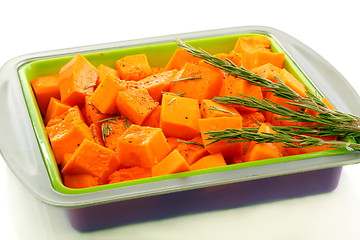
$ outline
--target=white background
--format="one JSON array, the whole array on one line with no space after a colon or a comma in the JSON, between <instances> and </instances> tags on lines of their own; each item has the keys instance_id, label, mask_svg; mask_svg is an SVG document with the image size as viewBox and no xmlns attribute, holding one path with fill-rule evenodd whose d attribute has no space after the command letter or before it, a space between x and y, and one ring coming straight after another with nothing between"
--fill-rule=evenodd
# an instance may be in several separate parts
<instances>
[{"instance_id":1,"label":"white background","mask_svg":"<svg viewBox=\"0 0 360 240\"><path fill-rule=\"evenodd\" d=\"M358 1L265 1L261 0L251 1L155 1L84 1L80 0L44 1L21 1L13 0L0 2L0 66L11 58L28 53L93 44L212 29L249 25L263 25L277 28L288 33L314 49L340 71L356 89L360 92L359 64L360 48L359 28L360 18ZM33 197L17 180L0 157L0 239L35 239L39 240L66 239L275 239L360 239L360 232L358 226L360 219L360 165L345 166L338 189L330 193L227 210L193 215L127 226L85 234L77 232L71 228L63 210L45 205Z\"/></svg>"}]
</instances>

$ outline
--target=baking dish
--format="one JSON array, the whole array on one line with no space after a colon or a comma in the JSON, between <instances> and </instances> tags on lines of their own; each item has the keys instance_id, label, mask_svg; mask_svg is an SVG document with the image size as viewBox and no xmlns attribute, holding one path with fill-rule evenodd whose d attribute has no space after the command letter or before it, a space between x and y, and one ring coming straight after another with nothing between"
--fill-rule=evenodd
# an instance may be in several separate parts
<instances>
[{"instance_id":1,"label":"baking dish","mask_svg":"<svg viewBox=\"0 0 360 240\"><path fill-rule=\"evenodd\" d=\"M25 55L12 59L0 69L0 130L2 134L0 141L1 153L10 168L23 184L40 200L53 206L66 208L71 222L75 228L81 231L95 230L135 222L168 217L196 212L227 208L266 201L332 191L336 188L341 172L341 166L359 162L359 153L341 149L262 161L178 174L82 189L70 189L63 186L50 147L29 82L35 77L57 73L60 67L77 53L84 54L95 66L101 63L112 66L115 60L128 54L145 53L149 56L150 64L154 66L163 66L176 47L174 40L176 36L208 51L225 52L232 48L238 36L252 34L265 34L272 39L275 51L283 51L287 54L285 67L303 81L310 88L316 89L331 101L334 106L341 111L358 115L359 96L339 73L320 56L303 44L287 34L272 28L260 26L248 26L174 35L72 48Z\"/></svg>"}]
</instances>

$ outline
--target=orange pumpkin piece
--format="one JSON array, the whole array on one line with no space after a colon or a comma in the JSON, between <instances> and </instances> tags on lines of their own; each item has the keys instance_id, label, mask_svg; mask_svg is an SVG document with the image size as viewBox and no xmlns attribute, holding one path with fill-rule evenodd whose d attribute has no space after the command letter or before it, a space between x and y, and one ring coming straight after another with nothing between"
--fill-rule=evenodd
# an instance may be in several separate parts
<instances>
[{"instance_id":1,"label":"orange pumpkin piece","mask_svg":"<svg viewBox=\"0 0 360 240\"><path fill-rule=\"evenodd\" d=\"M227 165L222 154L220 153L215 153L217 154L213 154L206 156L203 157L196 162L194 163L190 166L191 170L196 170L210 168L214 167L225 166Z\"/></svg>"},{"instance_id":2,"label":"orange pumpkin piece","mask_svg":"<svg viewBox=\"0 0 360 240\"><path fill-rule=\"evenodd\" d=\"M138 54L134 55L129 55L122 58L116 61L116 69L120 78L120 79L128 81L130 80L137 81L146 77L150 75L151 73L151 69L146 55L144 54Z\"/></svg>"},{"instance_id":3,"label":"orange pumpkin piece","mask_svg":"<svg viewBox=\"0 0 360 240\"><path fill-rule=\"evenodd\" d=\"M190 170L190 168L188 164L182 155L175 149L164 158L158 163L152 167L152 176L158 176L176 173L188 171Z\"/></svg>"},{"instance_id":4,"label":"orange pumpkin piece","mask_svg":"<svg viewBox=\"0 0 360 240\"><path fill-rule=\"evenodd\" d=\"M174 137L167 137L166 140L167 138L167 142L168 142L172 152L174 150L177 148L179 144L178 138Z\"/></svg>"},{"instance_id":5,"label":"orange pumpkin piece","mask_svg":"<svg viewBox=\"0 0 360 240\"><path fill-rule=\"evenodd\" d=\"M110 67L103 64L100 64L97 68L99 76L96 84L97 86L101 83L103 79L105 79L107 74L109 73L113 75L117 76L117 71L114 69Z\"/></svg>"},{"instance_id":6,"label":"orange pumpkin piece","mask_svg":"<svg viewBox=\"0 0 360 240\"><path fill-rule=\"evenodd\" d=\"M136 167L132 167L130 168L122 168L110 175L109 180L110 180L109 183L114 183L127 181L145 178L150 177L152 176L151 169Z\"/></svg>"},{"instance_id":7,"label":"orange pumpkin piece","mask_svg":"<svg viewBox=\"0 0 360 240\"><path fill-rule=\"evenodd\" d=\"M92 95L95 86L98 78L98 70L83 56L78 54L70 61L60 70L59 77L59 85L61 100L64 103L72 106L77 105L83 105L84 103L85 96Z\"/></svg>"},{"instance_id":8,"label":"orange pumpkin piece","mask_svg":"<svg viewBox=\"0 0 360 240\"><path fill-rule=\"evenodd\" d=\"M149 75L153 75L158 74L162 72L164 72L164 67L150 67L151 71L151 74Z\"/></svg>"},{"instance_id":9,"label":"orange pumpkin piece","mask_svg":"<svg viewBox=\"0 0 360 240\"><path fill-rule=\"evenodd\" d=\"M89 126L91 123L95 123L104 119L112 117L112 115L108 114L103 114L92 104L90 100L90 96L86 96L85 98L85 102L84 106L83 113L85 120L85 121Z\"/></svg>"},{"instance_id":10,"label":"orange pumpkin piece","mask_svg":"<svg viewBox=\"0 0 360 240\"><path fill-rule=\"evenodd\" d=\"M190 165L197 161L201 158L207 155L209 155L209 152L204 148L202 139L200 135L188 141L185 141L177 140L180 141L176 149L178 150L180 154L184 157L188 164Z\"/></svg>"},{"instance_id":11,"label":"orange pumpkin piece","mask_svg":"<svg viewBox=\"0 0 360 240\"><path fill-rule=\"evenodd\" d=\"M108 73L104 79L101 82L94 92L89 101L103 114L113 114L118 113L118 110L116 104L116 99L118 92L127 89L127 86L116 76L110 73Z\"/></svg>"},{"instance_id":12,"label":"orange pumpkin piece","mask_svg":"<svg viewBox=\"0 0 360 240\"><path fill-rule=\"evenodd\" d=\"M264 113L258 112L241 112L240 114L243 118L243 127L258 127L262 124L261 123L265 122L265 118L263 114Z\"/></svg>"},{"instance_id":13,"label":"orange pumpkin piece","mask_svg":"<svg viewBox=\"0 0 360 240\"><path fill-rule=\"evenodd\" d=\"M281 69L282 68L277 67L270 63L268 63L263 65L262 65L258 67L252 69L251 71L256 74L271 81L276 82L275 76L276 76L280 73Z\"/></svg>"},{"instance_id":14,"label":"orange pumpkin piece","mask_svg":"<svg viewBox=\"0 0 360 240\"><path fill-rule=\"evenodd\" d=\"M191 139L198 135L199 128L198 125L198 120L200 117L200 112L199 108L198 101L194 99L176 96L171 94L164 94L162 100L162 109L160 117L160 126L167 137L175 137L183 139Z\"/></svg>"},{"instance_id":15,"label":"orange pumpkin piece","mask_svg":"<svg viewBox=\"0 0 360 240\"><path fill-rule=\"evenodd\" d=\"M258 143L254 141L251 141L249 146L244 157L244 162L247 162L260 160L272 158L281 157L283 151L282 144L278 143ZM275 133L269 126L264 123L259 127L258 133Z\"/></svg>"},{"instance_id":16,"label":"orange pumpkin piece","mask_svg":"<svg viewBox=\"0 0 360 240\"><path fill-rule=\"evenodd\" d=\"M164 70L167 71L172 70L174 69L179 70L187 63L198 64L199 61L203 59L195 57L186 50L185 49L177 48L168 62Z\"/></svg>"},{"instance_id":17,"label":"orange pumpkin piece","mask_svg":"<svg viewBox=\"0 0 360 240\"><path fill-rule=\"evenodd\" d=\"M53 98L60 99L59 80L58 75L48 75L50 76L46 76L35 78L31 81L31 85L33 90L42 116L45 116L47 108L51 98Z\"/></svg>"},{"instance_id":18,"label":"orange pumpkin piece","mask_svg":"<svg viewBox=\"0 0 360 240\"><path fill-rule=\"evenodd\" d=\"M284 53L278 53L263 51L256 51L254 55L251 56L254 58L253 62L254 60L253 66L249 66L249 69L252 69L252 67L256 67L261 66L265 64L270 63L277 67L282 68L284 67L285 55Z\"/></svg>"},{"instance_id":19,"label":"orange pumpkin piece","mask_svg":"<svg viewBox=\"0 0 360 240\"><path fill-rule=\"evenodd\" d=\"M160 127L160 121L161 109L161 105L157 105L144 121L142 125L151 127L158 128Z\"/></svg>"},{"instance_id":20,"label":"orange pumpkin piece","mask_svg":"<svg viewBox=\"0 0 360 240\"><path fill-rule=\"evenodd\" d=\"M154 128L143 126L133 124L118 138L117 149L118 158L121 164L121 168L134 167L151 168L162 159L170 152L170 147L161 129L159 128Z\"/></svg>"},{"instance_id":21,"label":"orange pumpkin piece","mask_svg":"<svg viewBox=\"0 0 360 240\"><path fill-rule=\"evenodd\" d=\"M225 104L222 104L209 99L203 99L200 108L201 118L205 118L224 117L238 116L240 115L238 111L233 107L229 105Z\"/></svg>"},{"instance_id":22,"label":"orange pumpkin piece","mask_svg":"<svg viewBox=\"0 0 360 240\"><path fill-rule=\"evenodd\" d=\"M242 58L240 53L233 51L229 52L231 53L223 53L215 54L214 57L219 58L223 60L229 60L236 65L240 67L241 65L242 67ZM219 72L222 72L222 70L205 62L203 59L199 61L198 65L207 67Z\"/></svg>"},{"instance_id":23,"label":"orange pumpkin piece","mask_svg":"<svg viewBox=\"0 0 360 240\"><path fill-rule=\"evenodd\" d=\"M160 102L162 97L162 92L170 91L169 90L171 83L171 79L172 81L175 77L178 71L176 70L171 70L152 75L138 81L137 88L143 88L147 90L150 95L155 101Z\"/></svg>"},{"instance_id":24,"label":"orange pumpkin piece","mask_svg":"<svg viewBox=\"0 0 360 240\"><path fill-rule=\"evenodd\" d=\"M227 75L223 80L223 81L219 94L219 96L231 96L242 97L242 96L238 94L242 94L255 97L259 100L263 100L263 96L262 92L261 87L250 84L249 82L243 79L235 77L231 75ZM231 105L234 107L239 111L257 111L257 109L253 108L246 107L242 105Z\"/></svg>"},{"instance_id":25,"label":"orange pumpkin piece","mask_svg":"<svg viewBox=\"0 0 360 240\"><path fill-rule=\"evenodd\" d=\"M55 157L57 164L61 164L64 165L64 156L67 154L72 154L75 150L82 142L85 139L93 140L92 134L90 129L84 122L82 118L81 113L77 106L71 108L62 114L49 121L49 122L46 128L49 138Z\"/></svg>"},{"instance_id":26,"label":"orange pumpkin piece","mask_svg":"<svg viewBox=\"0 0 360 240\"><path fill-rule=\"evenodd\" d=\"M282 82L293 90L301 96L303 97L307 97L306 90L305 86L290 73L285 69L282 69L278 75L277 76Z\"/></svg>"},{"instance_id":27,"label":"orange pumpkin piece","mask_svg":"<svg viewBox=\"0 0 360 240\"><path fill-rule=\"evenodd\" d=\"M263 65L267 63L271 63L279 68L283 68L284 64L284 53L273 53L271 50L271 42L269 38L265 36L251 36L247 37L239 37L233 51L241 53L242 57L242 63L244 67L250 70L256 67Z\"/></svg>"},{"instance_id":28,"label":"orange pumpkin piece","mask_svg":"<svg viewBox=\"0 0 360 240\"><path fill-rule=\"evenodd\" d=\"M102 146L105 146L104 141L102 136L101 123L96 122L89 124L89 128L92 134L92 136L94 140L94 142Z\"/></svg>"},{"instance_id":29,"label":"orange pumpkin piece","mask_svg":"<svg viewBox=\"0 0 360 240\"><path fill-rule=\"evenodd\" d=\"M48 105L44 119L45 126L46 125L47 125L49 121L59 115L60 115L66 111L71 108L71 106L64 104L59 100L55 98L52 97Z\"/></svg>"},{"instance_id":30,"label":"orange pumpkin piece","mask_svg":"<svg viewBox=\"0 0 360 240\"><path fill-rule=\"evenodd\" d=\"M101 122L101 126L102 138L106 147L112 150L116 151L118 138L121 136L132 123L132 122L127 119L119 117L118 118L114 117L116 118L111 118L107 121L103 121Z\"/></svg>"},{"instance_id":31,"label":"orange pumpkin piece","mask_svg":"<svg viewBox=\"0 0 360 240\"><path fill-rule=\"evenodd\" d=\"M240 142L232 143L228 143L227 140L222 140L215 143L209 144L214 140L208 140L209 136L208 136L207 132L214 131L219 131L229 129L242 129L242 117L241 116L237 117L226 117L208 118L198 119L201 134L205 148L210 154L222 153L225 158L230 158L242 154L242 145Z\"/></svg>"},{"instance_id":32,"label":"orange pumpkin piece","mask_svg":"<svg viewBox=\"0 0 360 240\"><path fill-rule=\"evenodd\" d=\"M120 114L128 118L136 124L141 125L145 120L158 105L158 102L155 102L146 89L127 89L129 90L120 91L117 96L116 100L116 104Z\"/></svg>"},{"instance_id":33,"label":"orange pumpkin piece","mask_svg":"<svg viewBox=\"0 0 360 240\"><path fill-rule=\"evenodd\" d=\"M235 52L244 53L256 51L258 50L271 52L271 43L270 39L266 36L258 35L253 35L255 36L243 37L239 37L235 45L234 50Z\"/></svg>"},{"instance_id":34,"label":"orange pumpkin piece","mask_svg":"<svg viewBox=\"0 0 360 240\"><path fill-rule=\"evenodd\" d=\"M75 174L90 174L95 177L99 178L100 182L105 183L109 182L109 176L115 171L119 169L119 163L116 156L115 152L100 145L90 140L85 139L75 151L62 170L62 173L66 175Z\"/></svg>"},{"instance_id":35,"label":"orange pumpkin piece","mask_svg":"<svg viewBox=\"0 0 360 240\"><path fill-rule=\"evenodd\" d=\"M222 76L219 72L206 67L204 67L189 63L186 63L183 67L179 72L176 77L172 82L169 91L175 93L183 93L182 97L197 99L200 105L203 99L211 99L218 94L222 83ZM183 80L187 78L189 80Z\"/></svg>"},{"instance_id":36,"label":"orange pumpkin piece","mask_svg":"<svg viewBox=\"0 0 360 240\"><path fill-rule=\"evenodd\" d=\"M98 182L100 181L98 177L95 177L90 174L79 174L75 175L63 175L63 182L66 187L70 188L74 188L76 189L81 188L85 188L90 187L97 186L103 183Z\"/></svg>"}]
</instances>

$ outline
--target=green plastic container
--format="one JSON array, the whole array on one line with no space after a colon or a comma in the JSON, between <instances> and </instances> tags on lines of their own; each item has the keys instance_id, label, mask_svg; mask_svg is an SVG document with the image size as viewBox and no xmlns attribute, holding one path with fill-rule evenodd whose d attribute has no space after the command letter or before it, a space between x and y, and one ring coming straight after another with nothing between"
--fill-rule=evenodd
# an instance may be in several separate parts
<instances>
[{"instance_id":1,"label":"green plastic container","mask_svg":"<svg viewBox=\"0 0 360 240\"><path fill-rule=\"evenodd\" d=\"M285 68L305 84L309 90L321 94L329 99L336 108L342 111L360 115L360 98L343 77L322 58L309 48L287 34L272 28L256 26L250 26L183 34L130 41L104 44L52 51L21 56L11 60L3 66L0 72L0 131L5 136L0 139L0 151L15 174L31 192L41 200L51 205L68 208L70 219L76 228L83 231L94 230L111 226L173 215L221 208L232 207L280 198L297 196L296 192L287 194L281 190L290 186L292 180L298 188L298 196L329 191L335 189L343 165L359 162L359 153L341 149L277 158L168 175L80 189L71 189L64 186L62 182L30 83L33 78L58 73L61 67L71 59L75 54L80 53L96 66L103 64L114 67L116 60L127 55L142 53L146 53L151 66L163 68L177 47L174 41L175 37L179 37L195 47L199 47L210 53L229 52L234 46L239 36L262 34L269 36L272 42L272 51L286 53ZM207 194L206 198L218 199L217 192L244 188L249 185L238 194L229 205L214 204L204 209L194 203L192 210L183 209L181 205L177 206L178 211L171 209L158 216L146 208L146 203L162 201L166 198L170 205L178 199L190 202L196 192L212 192L211 189L216 189L212 195ZM105 224L97 214L111 213L116 208L131 209L130 204L139 207L140 202L143 208L144 215L136 219L127 219L126 215L120 216L121 221L115 218ZM249 194L248 189L253 183L255 188L277 184L279 189L270 196L260 196L246 202L239 201L240 194ZM311 179L324 184L324 187L314 190L310 183L301 183L301 174L306 174ZM91 219L98 218L100 222L88 222L91 213ZM156 209L152 204L148 208ZM22 146L20 150L17 146Z\"/></svg>"}]
</instances>

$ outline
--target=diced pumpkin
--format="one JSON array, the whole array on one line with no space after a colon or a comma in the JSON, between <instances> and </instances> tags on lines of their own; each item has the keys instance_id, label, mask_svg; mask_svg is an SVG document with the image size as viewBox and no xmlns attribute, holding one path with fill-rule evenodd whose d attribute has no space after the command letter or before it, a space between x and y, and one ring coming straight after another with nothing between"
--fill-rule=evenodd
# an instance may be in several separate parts
<instances>
[{"instance_id":1,"label":"diced pumpkin","mask_svg":"<svg viewBox=\"0 0 360 240\"><path fill-rule=\"evenodd\" d=\"M158 163L152 167L152 176L158 176L176 173L188 171L190 170L190 168L188 164L182 155L175 149L170 153L163 159Z\"/></svg>"},{"instance_id":2,"label":"diced pumpkin","mask_svg":"<svg viewBox=\"0 0 360 240\"><path fill-rule=\"evenodd\" d=\"M265 36L257 35L258 36L240 37L239 37L235 45L234 50L236 52L238 52L242 54L244 53L258 51L258 50L271 52L271 42L269 38Z\"/></svg>"},{"instance_id":3,"label":"diced pumpkin","mask_svg":"<svg viewBox=\"0 0 360 240\"><path fill-rule=\"evenodd\" d=\"M236 65L240 67L241 65L242 67L242 58L240 53L233 51L229 52L231 53L223 53L215 54L214 57L219 58L223 60L229 60ZM213 70L220 72L222 72L222 70L205 62L205 60L201 59L198 64L201 66L204 66L212 69Z\"/></svg>"},{"instance_id":4,"label":"diced pumpkin","mask_svg":"<svg viewBox=\"0 0 360 240\"><path fill-rule=\"evenodd\" d=\"M263 100L263 96L262 92L261 87L250 84L249 82L243 79L236 77L232 75L227 75L223 80L223 81L219 94L219 96L231 96L242 97L242 96L238 94L242 94L255 97L259 100ZM253 108L246 107L242 105L232 105L239 111L257 111L257 109Z\"/></svg>"},{"instance_id":5,"label":"diced pumpkin","mask_svg":"<svg viewBox=\"0 0 360 240\"><path fill-rule=\"evenodd\" d=\"M178 48L178 50L177 48L168 62L164 70L166 71L175 69L178 70L179 70L187 63L197 64L201 59L193 56L188 51L184 49Z\"/></svg>"},{"instance_id":6,"label":"diced pumpkin","mask_svg":"<svg viewBox=\"0 0 360 240\"><path fill-rule=\"evenodd\" d=\"M82 119L81 113L77 106L71 108L62 114L49 121L49 123L46 128L50 141L55 157L57 164L61 164L64 165L64 154L72 154L75 150L82 142L85 139L93 140L92 134L89 128Z\"/></svg>"},{"instance_id":7,"label":"diced pumpkin","mask_svg":"<svg viewBox=\"0 0 360 240\"><path fill-rule=\"evenodd\" d=\"M145 126L153 127L155 128L159 128L160 126L161 107L161 105L157 105L144 121L142 125Z\"/></svg>"},{"instance_id":8,"label":"diced pumpkin","mask_svg":"<svg viewBox=\"0 0 360 240\"><path fill-rule=\"evenodd\" d=\"M167 141L168 142L171 149L171 151L172 151L178 147L179 143L178 138L174 137L166 137Z\"/></svg>"},{"instance_id":9,"label":"diced pumpkin","mask_svg":"<svg viewBox=\"0 0 360 240\"><path fill-rule=\"evenodd\" d=\"M200 108L201 117L204 118L223 117L239 116L240 115L238 111L233 107L229 105L225 104L222 104L209 99L203 99Z\"/></svg>"},{"instance_id":10,"label":"diced pumpkin","mask_svg":"<svg viewBox=\"0 0 360 240\"><path fill-rule=\"evenodd\" d=\"M102 138L106 147L112 150L116 151L118 139L126 130L129 126L131 126L132 122L127 119L119 117L117 118L113 118L106 121L101 122L101 126Z\"/></svg>"},{"instance_id":11,"label":"diced pumpkin","mask_svg":"<svg viewBox=\"0 0 360 240\"><path fill-rule=\"evenodd\" d=\"M219 72L206 67L204 67L189 63L186 63L177 75L177 77L172 81L169 92L182 93L182 96L190 98L197 99L200 105L203 99L211 99L217 95L221 86L222 82L222 76ZM183 80L187 78L189 80Z\"/></svg>"},{"instance_id":12,"label":"diced pumpkin","mask_svg":"<svg viewBox=\"0 0 360 240\"><path fill-rule=\"evenodd\" d=\"M146 89L127 89L119 92L116 99L116 103L119 113L127 118L128 118L136 124L141 125L145 120L158 105L158 102L155 102Z\"/></svg>"},{"instance_id":13,"label":"diced pumpkin","mask_svg":"<svg viewBox=\"0 0 360 240\"><path fill-rule=\"evenodd\" d=\"M117 151L119 161L122 168L133 167L151 168L162 159L170 152L170 147L161 129L142 126L137 125L133 124L118 138Z\"/></svg>"},{"instance_id":14,"label":"diced pumpkin","mask_svg":"<svg viewBox=\"0 0 360 240\"><path fill-rule=\"evenodd\" d=\"M214 167L225 166L227 165L222 154L220 153L215 153L217 154L213 154L205 156L200 159L194 163L190 166L191 170L196 170L210 168Z\"/></svg>"},{"instance_id":15,"label":"diced pumpkin","mask_svg":"<svg viewBox=\"0 0 360 240\"><path fill-rule=\"evenodd\" d=\"M271 50L271 42L269 38L265 36L259 36L239 37L233 51L241 53L242 57L242 65L246 68L250 70L256 67L263 65L267 63L271 63L279 68L283 68L284 62L284 53L273 53Z\"/></svg>"},{"instance_id":16,"label":"diced pumpkin","mask_svg":"<svg viewBox=\"0 0 360 240\"><path fill-rule=\"evenodd\" d=\"M153 75L158 74L162 72L164 72L164 67L152 67L151 65L150 70L151 68L151 74L149 75Z\"/></svg>"},{"instance_id":17,"label":"diced pumpkin","mask_svg":"<svg viewBox=\"0 0 360 240\"><path fill-rule=\"evenodd\" d=\"M138 88L143 88L147 90L150 95L155 101L160 102L162 97L162 92L170 91L169 90L171 83L171 79L172 81L175 77L178 71L176 70L171 70L152 75L138 81L137 89Z\"/></svg>"},{"instance_id":18,"label":"diced pumpkin","mask_svg":"<svg viewBox=\"0 0 360 240\"><path fill-rule=\"evenodd\" d=\"M66 175L75 174L90 174L95 177L99 178L100 182L108 183L110 174L119 169L119 163L116 156L115 152L91 141L85 139L76 150L72 156L68 161L62 170L62 173Z\"/></svg>"},{"instance_id":19,"label":"diced pumpkin","mask_svg":"<svg viewBox=\"0 0 360 240\"><path fill-rule=\"evenodd\" d=\"M180 141L176 149L179 151L179 152L185 159L190 166L192 164L201 158L207 155L209 155L209 152L204 148L203 143L201 136L200 135L188 141L185 141L177 140Z\"/></svg>"},{"instance_id":20,"label":"diced pumpkin","mask_svg":"<svg viewBox=\"0 0 360 240\"><path fill-rule=\"evenodd\" d=\"M61 100L64 103L72 106L77 105L84 105L85 96L93 95L92 94L98 78L98 70L83 56L78 54L73 58L60 70L59 77L59 85Z\"/></svg>"},{"instance_id":21,"label":"diced pumpkin","mask_svg":"<svg viewBox=\"0 0 360 240\"><path fill-rule=\"evenodd\" d=\"M243 120L243 127L258 127L262 124L261 123L265 122L265 118L262 112L241 112L240 115L242 116Z\"/></svg>"},{"instance_id":22,"label":"diced pumpkin","mask_svg":"<svg viewBox=\"0 0 360 240\"><path fill-rule=\"evenodd\" d=\"M91 131L94 142L102 146L105 146L104 141L102 136L101 123L95 122L93 124L92 122L89 126L90 131Z\"/></svg>"},{"instance_id":23,"label":"diced pumpkin","mask_svg":"<svg viewBox=\"0 0 360 240\"><path fill-rule=\"evenodd\" d=\"M285 69L282 69L278 75L277 76L283 83L299 94L299 95L303 97L307 97L306 90L305 86L290 73Z\"/></svg>"},{"instance_id":24,"label":"diced pumpkin","mask_svg":"<svg viewBox=\"0 0 360 240\"><path fill-rule=\"evenodd\" d=\"M92 104L91 99L89 96L86 96L85 99L84 110L83 110L85 121L89 126L92 123L94 123L102 120L108 118L112 117L114 115L107 114L103 114Z\"/></svg>"},{"instance_id":25,"label":"diced pumpkin","mask_svg":"<svg viewBox=\"0 0 360 240\"><path fill-rule=\"evenodd\" d=\"M60 99L59 80L58 75L48 75L50 76L46 76L35 78L31 81L31 85L33 90L42 116L45 116L47 108L51 98L53 98Z\"/></svg>"},{"instance_id":26,"label":"diced pumpkin","mask_svg":"<svg viewBox=\"0 0 360 240\"><path fill-rule=\"evenodd\" d=\"M103 114L114 114L118 113L118 110L116 104L116 99L118 92L127 89L127 85L122 82L118 77L110 73L109 72L106 76L101 82L94 92L89 101Z\"/></svg>"},{"instance_id":27,"label":"diced pumpkin","mask_svg":"<svg viewBox=\"0 0 360 240\"><path fill-rule=\"evenodd\" d=\"M281 70L282 69L270 63L268 63L263 65L262 65L258 67L252 69L251 71L256 74L261 76L261 77L265 78L274 82L277 82L275 78L275 76L277 76L280 72Z\"/></svg>"},{"instance_id":28,"label":"diced pumpkin","mask_svg":"<svg viewBox=\"0 0 360 240\"><path fill-rule=\"evenodd\" d=\"M100 64L97 68L99 76L97 80L96 86L97 84L97 86L103 81L101 80L105 79L107 74L109 73L113 75L117 76L117 71L114 69L110 67L103 64Z\"/></svg>"},{"instance_id":29,"label":"diced pumpkin","mask_svg":"<svg viewBox=\"0 0 360 240\"><path fill-rule=\"evenodd\" d=\"M241 142L232 143L228 143L227 140L222 140L215 143L209 144L214 140L208 140L209 136L208 136L207 132L214 131L219 131L229 129L242 129L242 116L237 117L226 117L208 118L198 119L201 134L205 148L209 153L213 154L221 152L225 158L230 158L242 154L242 146Z\"/></svg>"},{"instance_id":30,"label":"diced pumpkin","mask_svg":"<svg viewBox=\"0 0 360 240\"><path fill-rule=\"evenodd\" d=\"M258 143L254 141L251 141L249 146L245 154L244 158L244 162L247 162L261 160L271 158L281 157L283 154L282 155L283 149L282 144L278 143ZM269 126L264 123L259 127L258 133L275 133Z\"/></svg>"},{"instance_id":31,"label":"diced pumpkin","mask_svg":"<svg viewBox=\"0 0 360 240\"><path fill-rule=\"evenodd\" d=\"M71 106L64 104L59 100L55 98L52 97L48 105L44 119L45 126L47 125L49 121L59 115L60 115L66 111L71 108Z\"/></svg>"},{"instance_id":32,"label":"diced pumpkin","mask_svg":"<svg viewBox=\"0 0 360 240\"><path fill-rule=\"evenodd\" d=\"M110 175L109 180L110 180L109 183L114 183L127 181L145 178L150 177L152 176L151 169L142 168L138 167L133 167L129 168L122 168Z\"/></svg>"},{"instance_id":33,"label":"diced pumpkin","mask_svg":"<svg viewBox=\"0 0 360 240\"><path fill-rule=\"evenodd\" d=\"M122 79L127 81L130 80L137 81L146 77L150 75L151 73L151 69L146 55L144 54L137 54L133 55L129 55L122 58L116 61L116 69L121 80Z\"/></svg>"},{"instance_id":34,"label":"diced pumpkin","mask_svg":"<svg viewBox=\"0 0 360 240\"><path fill-rule=\"evenodd\" d=\"M197 100L189 98L181 97L169 94L164 94L162 100L162 109L160 117L160 126L167 137L175 137L183 139L191 139L197 135L199 130L198 124L198 120L200 117L200 112L198 102Z\"/></svg>"},{"instance_id":35,"label":"diced pumpkin","mask_svg":"<svg viewBox=\"0 0 360 240\"><path fill-rule=\"evenodd\" d=\"M75 188L75 189L91 187L99 185L103 183L98 182L101 180L99 178L94 176L90 174L83 174L71 175L67 175L63 174L63 182L66 187L71 188Z\"/></svg>"}]
</instances>

